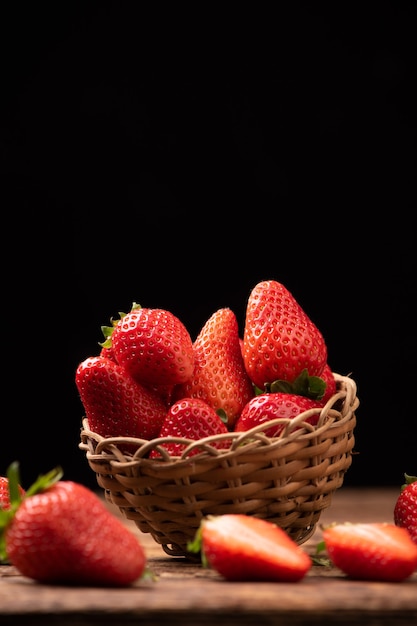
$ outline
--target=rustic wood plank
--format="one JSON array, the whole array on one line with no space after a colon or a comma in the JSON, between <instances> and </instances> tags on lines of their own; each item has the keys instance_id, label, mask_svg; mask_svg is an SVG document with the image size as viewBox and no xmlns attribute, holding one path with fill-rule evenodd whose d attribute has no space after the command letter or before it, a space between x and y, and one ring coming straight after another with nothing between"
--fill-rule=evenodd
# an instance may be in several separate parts
<instances>
[{"instance_id":1,"label":"rustic wood plank","mask_svg":"<svg viewBox=\"0 0 417 626\"><path fill-rule=\"evenodd\" d=\"M148 569L153 573L153 580L139 581L128 589L111 589L49 586L38 584L21 576L12 566L0 567L0 624L26 625L49 624L88 626L95 624L151 624L157 626L175 621L185 626L200 624L238 626L282 624L298 625L353 624L380 624L410 626L417 621L417 571L411 578L399 584L389 583L351 581L334 568L314 566L305 578L297 583L233 583L225 581L215 572L202 568L198 562L168 556L150 536L140 533L131 521L124 520L143 544L148 558ZM392 521L392 513L397 491L393 489L346 489L335 494L331 507L322 514L321 522L324 526L332 521ZM312 554L322 535L319 527L312 538L303 545Z\"/></svg>"}]
</instances>

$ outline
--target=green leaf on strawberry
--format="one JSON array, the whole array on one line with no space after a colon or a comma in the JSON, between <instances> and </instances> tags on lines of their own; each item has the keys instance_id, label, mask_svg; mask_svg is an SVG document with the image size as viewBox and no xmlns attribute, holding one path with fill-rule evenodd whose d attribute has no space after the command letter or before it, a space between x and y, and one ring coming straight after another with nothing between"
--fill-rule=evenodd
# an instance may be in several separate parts
<instances>
[{"instance_id":1,"label":"green leaf on strawberry","mask_svg":"<svg viewBox=\"0 0 417 626\"><path fill-rule=\"evenodd\" d=\"M112 340L111 339L114 329L117 325L121 319L122 319L126 316L126 312L119 312L119 318L115 318L111 317L110 322L111 326L106 326L104 325L100 327L104 337L104 341L98 343L103 348L111 348L112 344ZM131 309L131 311L137 310L142 308L140 304L133 302Z\"/></svg>"},{"instance_id":2,"label":"green leaf on strawberry","mask_svg":"<svg viewBox=\"0 0 417 626\"><path fill-rule=\"evenodd\" d=\"M305 368L292 382L284 380L277 380L271 383L267 383L265 387L266 392L276 393L274 392L292 393L318 400L323 398L326 388L326 384L324 380L318 376L309 376L307 368Z\"/></svg>"}]
</instances>

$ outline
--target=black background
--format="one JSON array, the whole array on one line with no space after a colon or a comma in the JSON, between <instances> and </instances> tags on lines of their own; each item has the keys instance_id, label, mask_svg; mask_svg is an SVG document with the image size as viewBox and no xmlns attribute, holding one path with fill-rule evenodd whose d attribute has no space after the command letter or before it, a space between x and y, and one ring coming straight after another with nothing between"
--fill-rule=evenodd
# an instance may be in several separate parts
<instances>
[{"instance_id":1,"label":"black background","mask_svg":"<svg viewBox=\"0 0 417 626\"><path fill-rule=\"evenodd\" d=\"M77 364L98 351L102 325L136 301L145 306L169 309L184 321L193 338L215 309L230 305L243 328L246 299L257 281L271 278L284 282L325 336L333 370L356 379L361 404L357 414L356 451L345 485L401 485L404 472L417 472L417 423L415 403L416 320L415 153L416 142L415 53L416 12L414 3L344 4L294 3L288 8L226 11L219 7L144 10L139 3L14 3L12 9L2 7L1 102L0 142L3 178L3 299L3 415L1 432L0 473L14 460L20 460L23 485L59 463L67 477L95 487L95 480L78 445L83 410L73 381Z\"/></svg>"}]
</instances>

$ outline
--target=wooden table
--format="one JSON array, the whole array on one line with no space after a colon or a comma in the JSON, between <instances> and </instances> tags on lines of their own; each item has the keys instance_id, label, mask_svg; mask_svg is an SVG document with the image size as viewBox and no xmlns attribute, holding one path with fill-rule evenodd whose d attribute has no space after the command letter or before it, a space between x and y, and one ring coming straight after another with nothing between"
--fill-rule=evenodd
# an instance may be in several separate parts
<instances>
[{"instance_id":1,"label":"wooden table","mask_svg":"<svg viewBox=\"0 0 417 626\"><path fill-rule=\"evenodd\" d=\"M81 626L138 624L148 626L176 624L187 626L307 625L311 626L331 624L354 625L417 625L417 572L402 583L362 582L349 580L338 570L315 565L305 578L297 583L233 583L225 581L217 574L185 559L168 556L150 536L141 533L130 520L124 522L137 534L147 553L148 567L154 574L153 579L138 582L130 588L115 589L56 587L38 584L19 575L12 566L0 567L0 623L15 626L41 624L47 626L52 624ZM331 506L322 513L320 523L324 524L334 521L392 521L392 513L398 490L389 488L363 489L341 487L334 496ZM303 546L312 554L321 538L321 531L318 527L313 536ZM107 505L118 515L118 511L111 505Z\"/></svg>"}]
</instances>

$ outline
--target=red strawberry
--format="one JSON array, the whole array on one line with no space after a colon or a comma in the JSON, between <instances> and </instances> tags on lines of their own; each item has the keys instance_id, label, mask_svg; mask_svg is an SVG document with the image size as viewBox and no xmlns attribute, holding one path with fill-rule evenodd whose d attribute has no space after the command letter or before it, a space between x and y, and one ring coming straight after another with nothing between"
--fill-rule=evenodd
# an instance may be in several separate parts
<instances>
[{"instance_id":1,"label":"red strawberry","mask_svg":"<svg viewBox=\"0 0 417 626\"><path fill-rule=\"evenodd\" d=\"M8 510L10 507L10 499L11 501L9 490L9 479L5 476L0 476L0 509ZM21 485L18 485L18 489L21 498L25 495L25 491Z\"/></svg>"},{"instance_id":2,"label":"red strawberry","mask_svg":"<svg viewBox=\"0 0 417 626\"><path fill-rule=\"evenodd\" d=\"M259 282L250 293L247 305L243 341L243 356L246 370L253 383L263 391L267 390L265 386L279 380L292 382L306 369L309 376L320 376L327 361L327 346L321 333L289 291L279 282L272 280Z\"/></svg>"},{"instance_id":3,"label":"red strawberry","mask_svg":"<svg viewBox=\"0 0 417 626\"><path fill-rule=\"evenodd\" d=\"M186 382L192 375L194 364L194 356L192 340L184 324L171 312L161 309L144 308L138 307L122 317L114 327L111 336L111 345L116 359L137 382L150 386L159 385L167 386Z\"/></svg>"},{"instance_id":4,"label":"red strawberry","mask_svg":"<svg viewBox=\"0 0 417 626\"><path fill-rule=\"evenodd\" d=\"M131 378L122 366L105 357L99 356L89 357L78 365L74 379L91 429L104 437L123 436L129 436L144 439L151 439L157 436L166 415L166 406L160 397L153 391L138 383Z\"/></svg>"},{"instance_id":5,"label":"red strawberry","mask_svg":"<svg viewBox=\"0 0 417 626\"><path fill-rule=\"evenodd\" d=\"M28 490L25 499L15 503L10 512L0 511L0 528L2 543L2 559L15 566L21 574L42 583L111 586L128 586L143 575L146 564L146 557L143 548L133 533L105 507L104 503L91 491L83 485L70 481L61 481L62 471L56 470L41 478Z\"/></svg>"},{"instance_id":6,"label":"red strawberry","mask_svg":"<svg viewBox=\"0 0 417 626\"><path fill-rule=\"evenodd\" d=\"M172 405L169 409L165 420L160 430L159 437L167 437L184 438L194 440L199 440L209 436L227 433L229 432L226 426L217 413L204 401L198 398L183 398ZM187 446L180 442L169 442L162 445L168 452L172 456L180 456ZM229 439L213 441L212 446L218 448L227 448L231 445ZM160 456L157 450L153 449L150 454L151 459ZM190 456L201 452L201 448L196 448L190 452Z\"/></svg>"},{"instance_id":7,"label":"red strawberry","mask_svg":"<svg viewBox=\"0 0 417 626\"><path fill-rule=\"evenodd\" d=\"M264 430L265 435L269 437L277 437L282 432L289 420L293 419L305 411L322 408L322 402L311 399L300 395L277 392L261 394L250 400L244 408L235 426L235 432L247 431L256 426L279 418L287 421L270 426ZM317 424L320 414L320 410L315 410L312 414L307 417L305 421L313 425Z\"/></svg>"},{"instance_id":8,"label":"red strawberry","mask_svg":"<svg viewBox=\"0 0 417 626\"><path fill-rule=\"evenodd\" d=\"M408 531L413 541L417 544L417 476L412 476L405 473L405 478L406 482L403 486L395 504L394 511L394 521L397 526L406 528Z\"/></svg>"},{"instance_id":9,"label":"red strawberry","mask_svg":"<svg viewBox=\"0 0 417 626\"><path fill-rule=\"evenodd\" d=\"M254 396L254 388L245 370L238 331L238 323L234 312L229 308L223 308L216 311L206 322L200 331L193 345L195 362L193 374L188 381L174 389L173 398L177 400L183 397L193 397L202 399L216 411L221 411L225 416L225 420L229 429L231 429L246 403Z\"/></svg>"},{"instance_id":10,"label":"red strawberry","mask_svg":"<svg viewBox=\"0 0 417 626\"><path fill-rule=\"evenodd\" d=\"M412 540L407 530L394 524L384 523L360 523L350 524L345 523L329 526L323 530L323 539L328 554L334 565L340 569L348 576L355 579L399 582L409 577L417 569L417 546Z\"/></svg>"},{"instance_id":11,"label":"red strawberry","mask_svg":"<svg viewBox=\"0 0 417 626\"><path fill-rule=\"evenodd\" d=\"M297 544L293 541L285 531L271 522L263 519L242 514L225 514L217 516L209 516L202 521L194 541L188 545L190 552L197 552L201 550L203 563L214 569L226 579L232 581L273 581L296 582L302 579L312 567L312 561L308 554Z\"/></svg>"},{"instance_id":12,"label":"red strawberry","mask_svg":"<svg viewBox=\"0 0 417 626\"><path fill-rule=\"evenodd\" d=\"M100 356L105 357L117 363L117 359L115 357L114 352L112 347L111 346L109 347L102 347L100 352Z\"/></svg>"}]
</instances>

